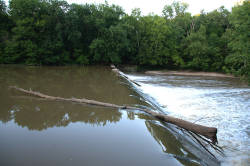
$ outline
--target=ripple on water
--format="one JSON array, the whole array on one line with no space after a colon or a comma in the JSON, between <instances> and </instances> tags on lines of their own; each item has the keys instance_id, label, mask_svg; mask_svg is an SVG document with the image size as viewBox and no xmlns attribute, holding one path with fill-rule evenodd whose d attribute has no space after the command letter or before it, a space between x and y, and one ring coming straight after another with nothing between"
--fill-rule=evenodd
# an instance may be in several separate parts
<instances>
[{"instance_id":1,"label":"ripple on water","mask_svg":"<svg viewBox=\"0 0 250 166\"><path fill-rule=\"evenodd\" d=\"M223 160L223 165L247 165L250 160L250 124L249 126L250 118L250 88L239 85L236 80L210 78L208 79L200 77L167 76L144 76L130 75L129 77L134 80L140 82L141 85L140 90L144 93L153 97L163 108L167 112L171 115L201 124L209 126L213 126L218 128L218 140L220 146L224 147L227 157Z\"/></svg>"}]
</instances>

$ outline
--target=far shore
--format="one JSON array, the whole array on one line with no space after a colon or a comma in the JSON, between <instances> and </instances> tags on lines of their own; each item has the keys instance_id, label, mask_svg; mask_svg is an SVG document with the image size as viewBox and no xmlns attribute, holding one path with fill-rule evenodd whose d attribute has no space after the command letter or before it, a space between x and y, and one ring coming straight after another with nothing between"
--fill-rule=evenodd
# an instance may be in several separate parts
<instances>
[{"instance_id":1,"label":"far shore","mask_svg":"<svg viewBox=\"0 0 250 166\"><path fill-rule=\"evenodd\" d=\"M186 71L146 71L145 74L162 75L168 75L185 76L195 76L212 77L216 77L233 78L237 78L235 77L234 76L229 74L225 74L213 72L202 72Z\"/></svg>"}]
</instances>

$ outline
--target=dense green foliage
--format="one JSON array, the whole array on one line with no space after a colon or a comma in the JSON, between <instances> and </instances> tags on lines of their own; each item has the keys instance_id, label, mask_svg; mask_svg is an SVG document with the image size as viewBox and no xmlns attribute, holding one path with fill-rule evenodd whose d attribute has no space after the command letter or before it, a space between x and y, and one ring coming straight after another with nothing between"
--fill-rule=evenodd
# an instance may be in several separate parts
<instances>
[{"instance_id":1,"label":"dense green foliage","mask_svg":"<svg viewBox=\"0 0 250 166\"><path fill-rule=\"evenodd\" d=\"M107 64L111 63L120 64L134 64L144 66L180 69L189 69L207 71L214 71L231 73L250 78L250 72L250 5L249 0L244 1L242 5L234 6L231 13L223 7L208 13L201 12L201 14L194 16L187 12L188 5L183 3L175 2L171 5L167 5L163 7L162 16L153 15L141 16L140 9L134 9L130 15L126 14L121 7L107 3L98 5L90 4L81 5L75 4L69 4L65 1L53 0L10 0L8 8L5 4L3 0L0 0L1 9L0 18L0 63L11 64L16 63L32 65L52 65L75 64Z\"/></svg>"}]
</instances>

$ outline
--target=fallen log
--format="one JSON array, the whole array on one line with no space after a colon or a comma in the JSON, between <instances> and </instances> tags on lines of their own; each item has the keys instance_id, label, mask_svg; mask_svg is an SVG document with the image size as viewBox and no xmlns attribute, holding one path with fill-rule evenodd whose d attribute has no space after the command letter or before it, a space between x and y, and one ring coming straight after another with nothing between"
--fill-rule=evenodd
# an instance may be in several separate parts
<instances>
[{"instance_id":1,"label":"fallen log","mask_svg":"<svg viewBox=\"0 0 250 166\"><path fill-rule=\"evenodd\" d=\"M209 139L214 143L218 142L217 141L217 139L216 132L217 134L217 129L213 127L208 127L196 124L180 119L169 116L152 111L148 109L134 107L128 106L124 106L113 104L96 101L82 98L83 99L71 98L66 98L51 96L44 94L35 91L22 89L15 86L10 86L10 88L11 88L24 93L30 95L42 98L49 100L58 101L65 101L78 103L94 105L99 106L114 108L120 109L124 109L137 110L142 111L156 118L157 119L170 123L187 130L203 136Z\"/></svg>"}]
</instances>

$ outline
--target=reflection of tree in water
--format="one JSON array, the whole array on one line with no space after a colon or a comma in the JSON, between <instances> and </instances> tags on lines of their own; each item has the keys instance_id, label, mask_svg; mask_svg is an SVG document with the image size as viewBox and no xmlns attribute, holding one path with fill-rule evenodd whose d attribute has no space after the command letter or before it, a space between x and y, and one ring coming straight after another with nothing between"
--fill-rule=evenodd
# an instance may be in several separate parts
<instances>
[{"instance_id":1,"label":"reflection of tree in water","mask_svg":"<svg viewBox=\"0 0 250 166\"><path fill-rule=\"evenodd\" d=\"M145 104L130 95L137 95L126 86L119 84L120 80L109 68L103 67L42 67L4 66L0 66L0 91L2 92L0 95L0 103L1 107L0 114L0 120L3 122L7 122L14 119L17 124L24 127L26 126L30 129L40 130L55 126L66 126L71 122L75 122L80 121L96 125L102 125L119 121L121 118L121 114L119 111L106 108L101 108L83 105L59 102L53 102L41 100L32 97L26 96L21 93L9 90L7 86L16 85L23 88L36 90L54 96L82 98L86 98L106 102L118 104L126 104L130 105L137 104ZM133 113L130 113L129 117L133 120Z\"/></svg>"},{"instance_id":2,"label":"reflection of tree in water","mask_svg":"<svg viewBox=\"0 0 250 166\"><path fill-rule=\"evenodd\" d=\"M197 163L197 158L184 147L181 142L178 141L174 135L170 133L167 129L159 125L153 121L146 121L145 123L147 127L147 128L156 141L161 145L163 152L170 154L176 157L182 164L187 165L201 165Z\"/></svg>"},{"instance_id":3,"label":"reflection of tree in water","mask_svg":"<svg viewBox=\"0 0 250 166\"><path fill-rule=\"evenodd\" d=\"M96 125L106 125L106 123L111 123L118 122L121 118L121 113L116 110L112 110L108 109L95 107L79 105L70 103L63 103L59 102L55 103L51 102L43 101L39 103L38 101L32 101L32 102L19 105L14 113L15 122L19 125L23 127L27 127L32 130L41 130L56 126L60 127L61 126L66 126L72 122L82 122L91 124Z\"/></svg>"}]
</instances>

